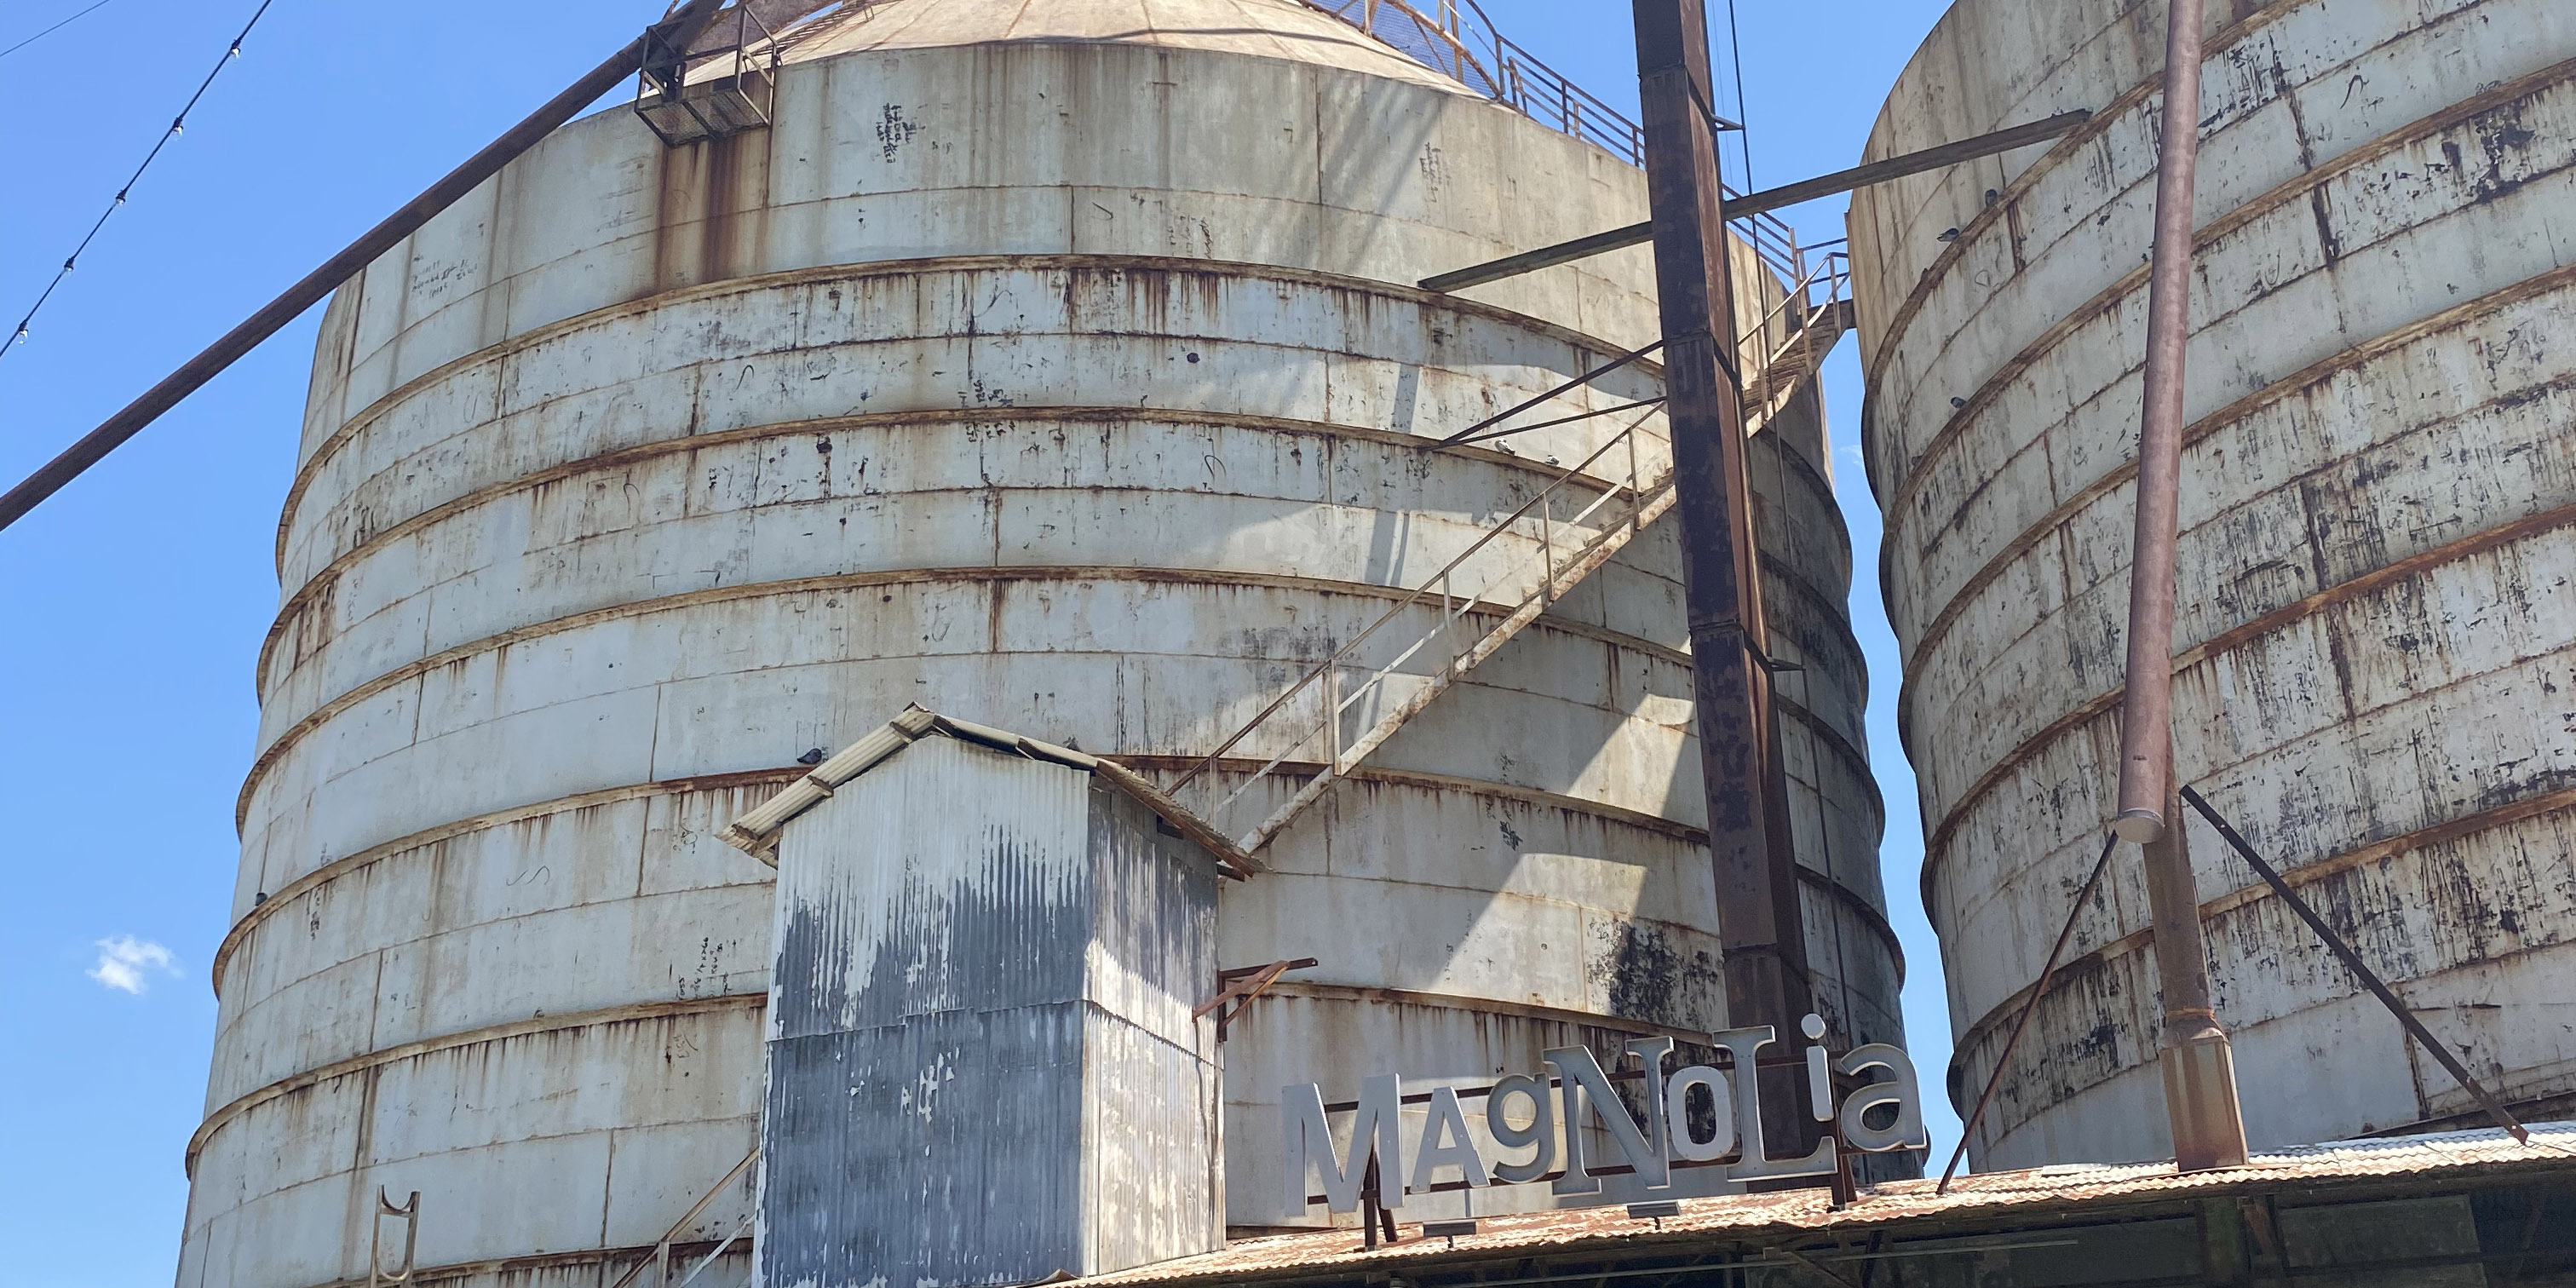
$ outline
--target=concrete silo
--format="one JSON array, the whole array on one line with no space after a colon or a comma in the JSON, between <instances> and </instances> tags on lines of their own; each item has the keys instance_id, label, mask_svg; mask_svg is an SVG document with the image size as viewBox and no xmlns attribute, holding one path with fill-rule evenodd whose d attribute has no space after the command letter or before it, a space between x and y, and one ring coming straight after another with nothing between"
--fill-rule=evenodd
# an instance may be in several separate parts
<instances>
[{"instance_id":1,"label":"concrete silo","mask_svg":"<svg viewBox=\"0 0 2576 1288\"><path fill-rule=\"evenodd\" d=\"M2175 730L2177 767L2321 908L2480 1076L2531 1117L2565 1116L2576 1090L2576 701L2576 286L2565 214L2576 191L2576 9L2550 0L2209 2L2182 515ZM2074 108L2098 114L2064 141L1861 193L1852 211L1871 480L1886 513L1884 584L1906 661L1901 711L1926 823L1923 893L1943 943L1958 1052L1950 1086L1963 1106L1985 1083L2112 814L2164 20L2161 3L1962 0L1944 18L1894 89L1869 147L1876 156ZM2256 1148L2480 1122L2470 1100L2197 818L2189 840L2221 1020L2233 1031L2248 1134ZM2092 906L1973 1147L1982 1166L2171 1157L2156 1061L2155 948L2134 850Z\"/></svg>"},{"instance_id":2,"label":"concrete silo","mask_svg":"<svg viewBox=\"0 0 2576 1288\"><path fill-rule=\"evenodd\" d=\"M734 1175L757 1133L773 875L717 834L804 769L914 703L1180 778L1288 687L1497 525L1490 551L1543 560L1585 522L1529 500L1627 498L1658 468L1660 418L1597 418L1436 456L1421 447L1648 341L1656 321L1642 249L1451 298L1403 286L1433 272L1635 221L1645 184L1626 160L1490 100L1314 8L1284 0L1159 0L1032 6L998 0L889 0L825 11L782 34L773 126L670 148L623 109L568 126L341 290L323 323L300 461L278 538L284 606L260 664L263 731L240 802L244 849L206 1122L196 1135L181 1285L298 1288L363 1278L377 1191L424 1194L417 1261L455 1282L606 1283L678 1220L700 1241L734 1231L751 1199ZM1534 1067L1541 1047L1723 1026L1676 554L1668 524L1649 525L1267 846L1268 873L1225 890L1220 936L1227 965L1319 957L1238 1024L1226 1045L1229 1111L1264 1115L1281 1082L1335 1067L1330 1051L1390 1050L1426 1079ZM1816 991L1845 1042L1898 1041L1896 948L1878 908L1878 802L1860 751L1861 665L1841 603L1850 573L1812 396L1776 415L1758 442L1775 655L1806 667L1783 682ZM1212 775L1231 784L1285 755L1250 807L1294 788L1308 735L1259 727ZM1537 407L1541 420L1652 397L1657 374L1645 363ZM1277 1225L1275 1184L1240 1184L1233 1222ZM1270 1166L1251 1131L1229 1167Z\"/></svg>"}]
</instances>

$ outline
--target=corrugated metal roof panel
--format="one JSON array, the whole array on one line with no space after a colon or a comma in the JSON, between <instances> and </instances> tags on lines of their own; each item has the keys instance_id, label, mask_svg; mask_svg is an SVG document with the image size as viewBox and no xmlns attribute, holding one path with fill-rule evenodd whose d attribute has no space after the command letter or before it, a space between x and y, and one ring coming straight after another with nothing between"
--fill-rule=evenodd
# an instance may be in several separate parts
<instances>
[{"instance_id":1,"label":"corrugated metal roof panel","mask_svg":"<svg viewBox=\"0 0 2576 1288\"><path fill-rule=\"evenodd\" d=\"M1241 880L1262 869L1260 863L1208 823L1130 768L1099 757L991 727L943 716L916 705L836 754L724 829L725 842L775 866L775 836L786 824L922 737L939 734L1086 771L1145 806L1183 835L1210 851L1233 877Z\"/></svg>"},{"instance_id":2,"label":"corrugated metal roof panel","mask_svg":"<svg viewBox=\"0 0 2576 1288\"><path fill-rule=\"evenodd\" d=\"M2054 1167L1962 1177L1942 1196L1932 1180L1892 1182L1869 1188L1854 1205L1835 1213L1824 1189L1681 1200L1679 1214L1652 1221L1631 1218L1619 1205L1483 1218L1478 1234L1450 1242L1411 1234L1402 1242L1366 1252L1354 1248L1355 1231L1334 1230L1247 1240L1219 1252L1077 1282L1098 1285L1183 1284L1311 1275L1317 1272L1385 1273L1427 1263L1483 1259L1498 1253L1581 1250L1611 1254L1726 1235L1785 1235L1932 1217L1954 1217L2331 1181L2479 1172L2557 1163L2576 1176L2576 1122L2531 1126L2532 1144L2523 1146L2496 1130L2327 1143L2260 1154L2245 1168L2177 1176L2171 1163Z\"/></svg>"}]
</instances>

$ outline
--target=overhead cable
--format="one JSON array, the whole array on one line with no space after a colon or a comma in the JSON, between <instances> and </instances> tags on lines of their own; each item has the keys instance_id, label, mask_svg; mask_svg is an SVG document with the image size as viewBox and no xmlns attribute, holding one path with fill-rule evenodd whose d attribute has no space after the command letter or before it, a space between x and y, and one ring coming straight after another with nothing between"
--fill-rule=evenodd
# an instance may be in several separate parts
<instances>
[{"instance_id":1,"label":"overhead cable","mask_svg":"<svg viewBox=\"0 0 2576 1288\"><path fill-rule=\"evenodd\" d=\"M665 47L686 48L711 24L721 7L721 0L687 0L671 19L626 44L604 62L328 260L5 493L0 493L0 529L5 529L378 258L559 127L635 74L639 59L655 41Z\"/></svg>"},{"instance_id":2,"label":"overhead cable","mask_svg":"<svg viewBox=\"0 0 2576 1288\"><path fill-rule=\"evenodd\" d=\"M264 0L163 134L96 221L5 341L0 341L0 356L4 356L27 338L34 317L74 268L80 255L85 252L110 217L125 205L133 188L171 140L182 134L188 114L196 107L221 71L240 55L242 44L274 1ZM40 32L12 49L29 43L47 33Z\"/></svg>"},{"instance_id":3,"label":"overhead cable","mask_svg":"<svg viewBox=\"0 0 2576 1288\"><path fill-rule=\"evenodd\" d=\"M0 51L0 58L5 58L81 18L110 2L110 0L95 0L91 4Z\"/></svg>"},{"instance_id":4,"label":"overhead cable","mask_svg":"<svg viewBox=\"0 0 2576 1288\"><path fill-rule=\"evenodd\" d=\"M1728 0L1728 23L1737 113L1735 129L1738 133L1744 171L1744 187L1748 192L1753 190L1752 164L1750 153L1749 113L1746 100L1740 32L1737 15L1736 0Z\"/></svg>"}]
</instances>

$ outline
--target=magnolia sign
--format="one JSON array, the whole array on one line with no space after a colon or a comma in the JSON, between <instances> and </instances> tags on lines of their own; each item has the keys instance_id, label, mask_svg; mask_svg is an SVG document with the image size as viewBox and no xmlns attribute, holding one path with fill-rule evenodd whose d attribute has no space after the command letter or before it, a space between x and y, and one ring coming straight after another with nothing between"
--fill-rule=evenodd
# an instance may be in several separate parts
<instances>
[{"instance_id":1,"label":"magnolia sign","mask_svg":"<svg viewBox=\"0 0 2576 1288\"><path fill-rule=\"evenodd\" d=\"M1310 1172L1319 1172L1331 1211L1355 1211L1371 1153L1392 1173L1379 1187L1384 1207L1401 1207L1404 1194L1427 1192L1446 1170L1470 1187L1531 1182L1552 1177L1557 1194L1594 1194L1603 1188L1598 1173L1624 1162L1649 1190L1668 1187L1675 1162L1721 1165L1734 1181L1835 1173L1837 1142L1831 1135L1806 1156L1775 1160L1763 1148L1759 1080L1742 1075L1756 1068L1758 1051L1776 1041L1775 1029L1763 1026L1717 1032L1710 1044L1731 1054L1732 1070L1693 1064L1664 1077L1662 1067L1676 1044L1670 1036L1631 1039L1623 1051L1643 1069L1643 1123L1630 1114L1594 1054L1583 1046L1548 1049L1542 1055L1552 1073L1506 1076L1484 1095L1486 1134L1505 1151L1531 1151L1524 1157L1489 1161L1480 1153L1458 1090L1444 1086L1431 1091L1418 1144L1408 1160L1403 1147L1401 1078L1391 1073L1364 1078L1346 1158L1335 1151L1320 1088L1314 1083L1282 1087L1287 1207L1307 1210ZM1811 1041L1805 1054L1807 1101L1816 1121L1835 1123L1844 1146L1863 1153L1927 1147L1916 1073L1905 1051L1888 1043L1858 1046L1836 1059ZM1619 1158L1586 1158L1585 1116L1597 1117ZM1715 1124L1705 1139L1696 1133L1691 1108L1693 1092L1704 1092L1714 1112L1696 1121ZM1876 1071L1876 1078L1835 1102L1832 1074L1857 1077ZM1810 1015L1801 1026L1811 1040L1825 1032L1821 1018Z\"/></svg>"}]
</instances>

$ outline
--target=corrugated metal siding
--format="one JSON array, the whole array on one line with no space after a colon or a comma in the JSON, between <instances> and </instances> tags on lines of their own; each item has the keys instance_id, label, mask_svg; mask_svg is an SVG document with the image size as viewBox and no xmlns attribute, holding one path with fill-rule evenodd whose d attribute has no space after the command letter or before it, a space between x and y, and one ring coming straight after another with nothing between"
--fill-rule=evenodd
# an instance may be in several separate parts
<instances>
[{"instance_id":1,"label":"corrugated metal siding","mask_svg":"<svg viewBox=\"0 0 2576 1288\"><path fill-rule=\"evenodd\" d=\"M1216 875L1204 854L1163 844L1151 815L1077 770L934 736L907 748L789 824L781 834L761 1197L763 1275L778 1288L848 1288L882 1282L1026 1284L1058 1271L1087 1273L1207 1250L1222 1242L1222 1191L1214 1184L1215 1085L1211 1029L1190 1018L1191 997L1213 986Z\"/></svg>"}]
</instances>

